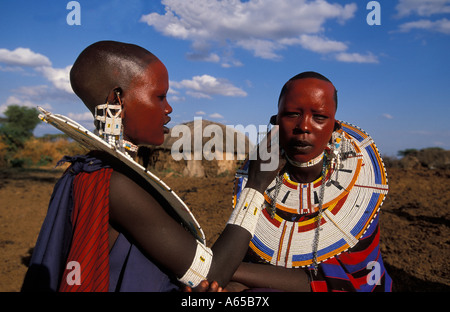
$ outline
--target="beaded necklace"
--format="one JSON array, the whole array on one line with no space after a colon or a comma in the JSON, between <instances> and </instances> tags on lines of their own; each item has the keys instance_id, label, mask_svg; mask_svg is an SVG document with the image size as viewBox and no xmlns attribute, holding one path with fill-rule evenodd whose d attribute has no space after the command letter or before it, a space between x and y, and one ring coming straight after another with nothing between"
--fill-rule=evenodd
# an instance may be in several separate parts
<instances>
[{"instance_id":1,"label":"beaded necklace","mask_svg":"<svg viewBox=\"0 0 450 312\"><path fill-rule=\"evenodd\" d=\"M319 240L320 228L320 222L322 218L324 193L325 189L325 180L327 169L328 161L328 157L325 157L323 162L322 171L321 178L322 176L322 183L320 187L319 194L319 199L318 214L316 218L316 225L313 244L313 258L314 272L316 276L317 274L318 267L317 254Z\"/></svg>"},{"instance_id":2,"label":"beaded necklace","mask_svg":"<svg viewBox=\"0 0 450 312\"><path fill-rule=\"evenodd\" d=\"M319 241L320 229L320 222L322 218L324 192L325 190L325 180L327 171L327 167L330 162L328 159L330 154L324 151L321 155L305 163L299 163L292 160L285 154L286 159L294 166L304 168L313 166L319 163L323 158L323 163L322 167L321 176L322 182L319 190L318 203L318 212L315 218L316 227L315 230L313 244L313 260L314 272L317 276L318 265L317 256L317 250ZM283 179L277 174L276 178L274 195L271 199L271 203L268 209L272 219L275 217L276 211L276 203L282 183ZM284 173L289 176L288 172Z\"/></svg>"},{"instance_id":3,"label":"beaded necklace","mask_svg":"<svg viewBox=\"0 0 450 312\"><path fill-rule=\"evenodd\" d=\"M128 151L133 152L137 152L138 148L138 146L128 141L123 139L122 142L123 140L123 148Z\"/></svg>"},{"instance_id":4,"label":"beaded necklace","mask_svg":"<svg viewBox=\"0 0 450 312\"><path fill-rule=\"evenodd\" d=\"M303 163L295 161L290 158L289 158L287 154L284 154L286 158L287 161L292 165L299 168L305 168L314 166L318 164L324 158L325 152L324 152L318 156L317 157L312 159L307 162Z\"/></svg>"}]
</instances>

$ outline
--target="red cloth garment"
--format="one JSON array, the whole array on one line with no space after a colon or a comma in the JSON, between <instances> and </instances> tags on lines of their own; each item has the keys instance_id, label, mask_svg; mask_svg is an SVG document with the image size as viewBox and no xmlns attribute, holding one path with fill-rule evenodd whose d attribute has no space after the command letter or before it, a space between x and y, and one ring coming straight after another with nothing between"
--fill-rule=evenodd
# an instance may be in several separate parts
<instances>
[{"instance_id":1,"label":"red cloth garment","mask_svg":"<svg viewBox=\"0 0 450 312\"><path fill-rule=\"evenodd\" d=\"M112 168L104 168L90 173L84 172L77 175L74 180L73 189L74 206L72 215L73 233L72 241L64 272L60 284L59 291L66 292L104 292L108 291L109 283L109 235L108 231L109 221L109 188Z\"/></svg>"}]
</instances>

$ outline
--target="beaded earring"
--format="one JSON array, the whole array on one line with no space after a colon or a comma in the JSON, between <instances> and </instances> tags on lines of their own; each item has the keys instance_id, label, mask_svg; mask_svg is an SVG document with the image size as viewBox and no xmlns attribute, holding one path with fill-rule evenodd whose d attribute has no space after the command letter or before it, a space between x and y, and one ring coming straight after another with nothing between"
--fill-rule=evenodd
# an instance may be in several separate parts
<instances>
[{"instance_id":1,"label":"beaded earring","mask_svg":"<svg viewBox=\"0 0 450 312\"><path fill-rule=\"evenodd\" d=\"M338 129L339 130L336 130L332 133L331 142L329 145L331 162L332 166L336 165L336 168L339 168L341 160L341 149L343 141L343 139L342 130Z\"/></svg>"},{"instance_id":2,"label":"beaded earring","mask_svg":"<svg viewBox=\"0 0 450 312\"><path fill-rule=\"evenodd\" d=\"M337 169L342 168L343 165L342 162L349 157L356 155L352 148L351 139L347 138L343 130L339 126L339 128L335 130L332 134L331 141L328 145L327 149L329 150L329 156L331 159L331 166L337 168Z\"/></svg>"},{"instance_id":3,"label":"beaded earring","mask_svg":"<svg viewBox=\"0 0 450 312\"><path fill-rule=\"evenodd\" d=\"M126 151L137 152L138 147L132 143L123 139L122 109L122 103L119 91L115 91L117 100L118 100L119 104L110 104L108 101L104 104L96 105L94 113L94 122L96 126L99 136L108 143L121 151ZM98 120L98 124L96 123Z\"/></svg>"}]
</instances>

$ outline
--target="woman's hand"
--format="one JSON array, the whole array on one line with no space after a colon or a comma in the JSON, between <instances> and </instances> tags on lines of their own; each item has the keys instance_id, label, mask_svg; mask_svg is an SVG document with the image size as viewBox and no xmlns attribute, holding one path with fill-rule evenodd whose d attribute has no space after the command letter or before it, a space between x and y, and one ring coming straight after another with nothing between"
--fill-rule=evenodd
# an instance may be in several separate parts
<instances>
[{"instance_id":1,"label":"woman's hand","mask_svg":"<svg viewBox=\"0 0 450 312\"><path fill-rule=\"evenodd\" d=\"M219 285L216 281L214 281L210 283L206 280L203 280L198 286L194 288L194 289L189 286L186 285L182 288L183 292L220 292L224 291Z\"/></svg>"},{"instance_id":2,"label":"woman's hand","mask_svg":"<svg viewBox=\"0 0 450 312\"><path fill-rule=\"evenodd\" d=\"M285 165L286 161L280 150L278 134L278 126L274 126L272 129L262 141L249 156L250 160L248 175L248 180L246 186L254 189L263 194L265 190Z\"/></svg>"}]
</instances>

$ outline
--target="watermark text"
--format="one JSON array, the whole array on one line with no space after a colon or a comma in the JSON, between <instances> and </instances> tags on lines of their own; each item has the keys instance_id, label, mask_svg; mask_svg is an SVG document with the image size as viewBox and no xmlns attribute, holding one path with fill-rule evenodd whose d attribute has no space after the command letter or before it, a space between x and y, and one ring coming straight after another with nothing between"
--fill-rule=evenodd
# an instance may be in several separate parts
<instances>
[{"instance_id":1,"label":"watermark text","mask_svg":"<svg viewBox=\"0 0 450 312\"><path fill-rule=\"evenodd\" d=\"M233 126L227 125L224 132L222 127L216 124L210 124L203 128L203 123L202 118L194 118L193 131L186 125L177 125L172 128L171 136L178 138L172 145L171 150L171 155L175 161L183 160L200 160L204 159L209 160L244 160L248 154L249 160L255 160L258 158L262 160L261 167L261 171L273 171L278 167L279 161L279 146L278 127L274 127L271 131L270 139L265 136L257 146L250 146L246 141L258 141L258 136L262 133L266 133L267 126L262 126L248 125L245 127L241 125ZM207 142L203 143L204 138L210 138ZM249 140L246 140L245 134L248 134Z\"/></svg>"},{"instance_id":2,"label":"watermark text","mask_svg":"<svg viewBox=\"0 0 450 312\"><path fill-rule=\"evenodd\" d=\"M371 261L366 265L366 269L371 271L367 276L367 284L372 286L375 285L380 285L381 283L381 268L380 264L376 261Z\"/></svg>"},{"instance_id":3,"label":"watermark text","mask_svg":"<svg viewBox=\"0 0 450 312\"><path fill-rule=\"evenodd\" d=\"M367 10L371 10L368 14L366 18L367 24L370 26L378 25L377 26L381 25L381 7L379 2L377 1L370 1L369 3L368 1L366 8Z\"/></svg>"},{"instance_id":4,"label":"watermark text","mask_svg":"<svg viewBox=\"0 0 450 312\"><path fill-rule=\"evenodd\" d=\"M79 2L77 1L71 1L67 3L66 9L71 11L67 14L66 21L69 26L80 25L81 25L81 7Z\"/></svg>"}]
</instances>

